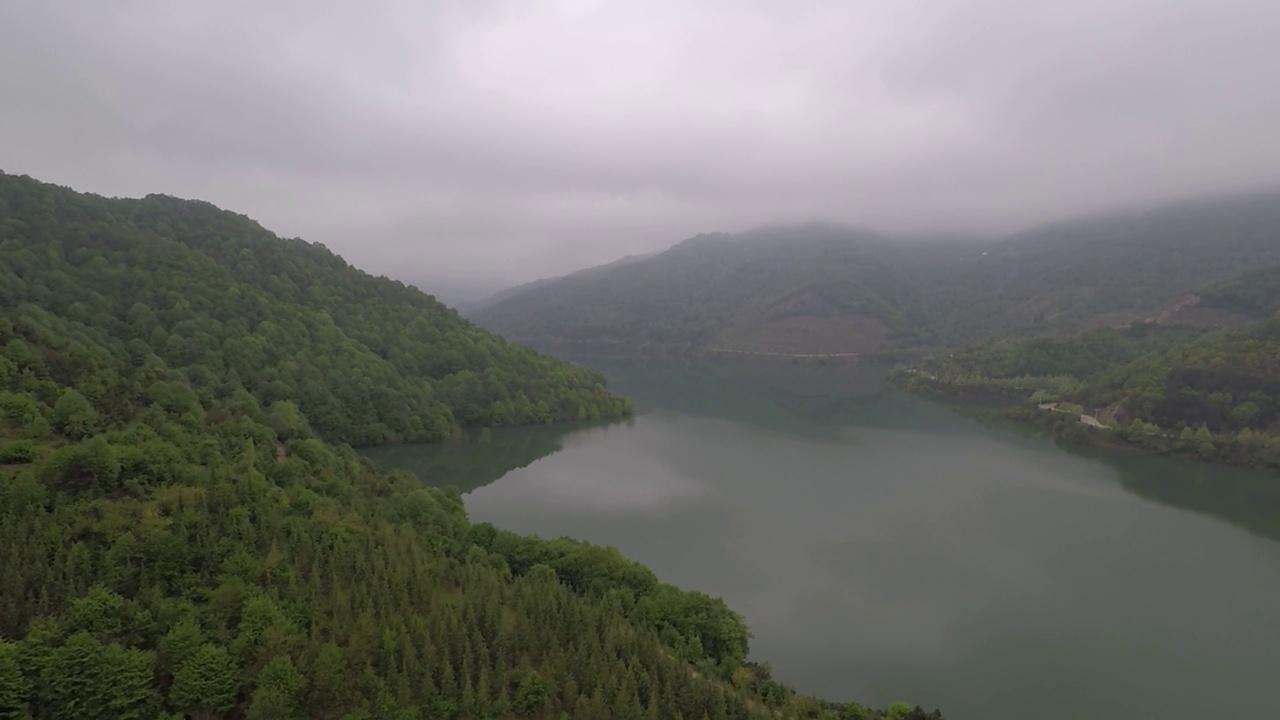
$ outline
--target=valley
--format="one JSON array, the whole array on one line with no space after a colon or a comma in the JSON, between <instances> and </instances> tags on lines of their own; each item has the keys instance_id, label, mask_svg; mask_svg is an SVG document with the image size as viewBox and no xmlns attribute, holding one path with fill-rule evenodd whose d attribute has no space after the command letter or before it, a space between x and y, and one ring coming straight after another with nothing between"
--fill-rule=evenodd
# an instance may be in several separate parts
<instances>
[{"instance_id":1,"label":"valley","mask_svg":"<svg viewBox=\"0 0 1280 720\"><path fill-rule=\"evenodd\" d=\"M913 688L921 703L946 709L947 717L1004 720L1131 716L1191 720L1213 714L1224 694L1246 715L1266 715L1271 704L1271 671L1280 661L1276 599L1280 592L1280 485L1273 476L1203 463L1089 449L1062 450L1046 434L1000 418L1000 409L924 401L881 380L884 367L597 361L614 387L636 399L635 418L586 428L563 426L553 442L543 443L544 430L515 428L463 445L369 449L378 463L413 473L429 484L456 482L474 518L551 538L565 534L616 547L679 584L723 596L753 627L752 655L767 660L776 676L805 692L885 703Z\"/></svg>"},{"instance_id":2,"label":"valley","mask_svg":"<svg viewBox=\"0 0 1280 720\"><path fill-rule=\"evenodd\" d=\"M1276 717L1280 651L1280 49L1280 2L779 2L94 2L0 2L0 570L0 720L1192 720Z\"/></svg>"},{"instance_id":3,"label":"valley","mask_svg":"<svg viewBox=\"0 0 1280 720\"><path fill-rule=\"evenodd\" d=\"M416 288L361 272L323 246L276 236L249 219L202 202L155 195L140 199L102 198L20 176L0 175L0 545L0 717L106 720L195 717L266 718L637 718L939 720L942 715L895 699L876 710L841 692L839 701L800 694L749 651L750 632L740 614L703 590L677 588L613 549L583 541L521 535L469 517L459 494L371 464L351 446L458 442L533 427L509 452L489 455L488 482L558 446L565 423L592 423L631 417L632 401L612 392L600 371L535 352L482 330ZM436 471L465 486L475 463L444 459Z\"/></svg>"},{"instance_id":4,"label":"valley","mask_svg":"<svg viewBox=\"0 0 1280 720\"><path fill-rule=\"evenodd\" d=\"M363 273L323 246L276 236L243 216L168 196L110 200L10 175L0 179L0 540L10 549L0 570L0 711L43 717L410 717L662 717L932 720L955 718L1078 718L1099 702L1134 716L1201 718L1229 696L1246 712L1263 712L1275 664L1276 484L1258 470L1280 470L1280 367L1274 201L1254 199L1228 213L1181 208L1033 232L994 244L940 238L905 241L819 224L695 238L670 250L511 290L467 319L412 286ZM1081 267L1082 249L1102 247L1102 267ZM1174 457L1125 456L1115 446Z\"/></svg>"},{"instance_id":5,"label":"valley","mask_svg":"<svg viewBox=\"0 0 1280 720\"><path fill-rule=\"evenodd\" d=\"M482 326L562 355L635 356L669 360L724 357L816 362L893 361L904 366L892 375L904 386L931 394L1010 397L1019 402L1009 416L1055 428L1061 438L1280 471L1280 369L1269 359L1280 355L1271 315L1280 308L1280 195L1230 196L1178 202L1145 211L1058 222L996 240L898 238L831 225L772 226L734 236L725 234L698 236L653 255L512 290L472 315ZM1037 411L1046 402L1065 402L1104 419L1083 424L1086 432L1118 429L1113 435L1083 432L1075 425Z\"/></svg>"}]
</instances>

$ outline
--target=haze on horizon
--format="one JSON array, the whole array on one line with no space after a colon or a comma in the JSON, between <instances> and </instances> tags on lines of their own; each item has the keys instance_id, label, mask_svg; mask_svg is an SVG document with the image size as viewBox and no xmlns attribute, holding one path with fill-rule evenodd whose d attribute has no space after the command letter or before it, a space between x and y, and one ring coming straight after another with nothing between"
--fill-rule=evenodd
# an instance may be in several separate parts
<instances>
[{"instance_id":1,"label":"haze on horizon","mask_svg":"<svg viewBox=\"0 0 1280 720\"><path fill-rule=\"evenodd\" d=\"M1000 233L1075 214L1204 193L1242 190L1280 182L1279 3L1267 0L1080 0L1070 3L812 0L804 3L758 0L607 2L600 0L372 0L368 2L141 0L117 3L17 0L0 5L0 169L107 195L169 194L204 199L253 217L280 234L323 242L359 266L461 297L664 248L698 232L743 230L760 224L821 219L895 232Z\"/></svg>"}]
</instances>

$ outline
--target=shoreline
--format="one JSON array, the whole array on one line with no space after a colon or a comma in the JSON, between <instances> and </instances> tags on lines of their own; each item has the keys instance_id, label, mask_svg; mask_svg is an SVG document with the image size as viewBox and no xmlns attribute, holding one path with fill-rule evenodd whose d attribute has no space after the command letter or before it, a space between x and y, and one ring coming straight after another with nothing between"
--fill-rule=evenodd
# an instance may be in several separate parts
<instances>
[{"instance_id":1,"label":"shoreline","mask_svg":"<svg viewBox=\"0 0 1280 720\"><path fill-rule=\"evenodd\" d=\"M906 391L926 399L948 399L963 403L983 399L1003 399L1011 403L1000 412L1002 417L1026 426L1039 428L1049 433L1055 443L1064 448L1078 447L1097 448L1155 457L1167 457L1251 470L1280 476L1280 462L1257 457L1263 446L1252 447L1245 446L1237 440L1216 436L1203 448L1200 440L1187 438L1171 430L1156 434L1136 434L1126 425L1103 425L1095 415L1063 411L1057 408L1044 408L1020 395L995 388L985 389L975 387L944 389L935 381L903 382L903 378L890 373L885 379ZM1092 418L1093 422L1086 421L1084 417Z\"/></svg>"}]
</instances>

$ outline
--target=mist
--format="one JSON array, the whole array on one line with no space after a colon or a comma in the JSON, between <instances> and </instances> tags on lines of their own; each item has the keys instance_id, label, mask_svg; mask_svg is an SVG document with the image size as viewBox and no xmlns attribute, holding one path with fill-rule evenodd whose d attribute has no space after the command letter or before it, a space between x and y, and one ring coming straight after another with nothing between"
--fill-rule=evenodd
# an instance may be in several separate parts
<instances>
[{"instance_id":1,"label":"mist","mask_svg":"<svg viewBox=\"0 0 1280 720\"><path fill-rule=\"evenodd\" d=\"M1278 3L1261 0L1092 0L1045 4L1008 0L794 3L734 0L632 2L485 0L340 2L147 0L116 3L18 0L0 5L0 169L107 195L169 194L200 198L253 217L280 234L322 242L365 269L412 281L458 302L522 282L669 246L701 231L741 231L760 224L821 219L900 233L997 234L1080 213L1275 184L1280 178Z\"/></svg>"}]
</instances>

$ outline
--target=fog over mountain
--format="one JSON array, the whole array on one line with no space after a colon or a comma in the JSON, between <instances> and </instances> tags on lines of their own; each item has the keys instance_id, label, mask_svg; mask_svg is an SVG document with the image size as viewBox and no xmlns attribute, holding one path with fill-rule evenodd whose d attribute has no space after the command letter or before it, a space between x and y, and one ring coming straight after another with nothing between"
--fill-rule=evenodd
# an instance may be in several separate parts
<instances>
[{"instance_id":1,"label":"fog over mountain","mask_svg":"<svg viewBox=\"0 0 1280 720\"><path fill-rule=\"evenodd\" d=\"M765 223L825 219L897 233L1001 233L1065 216L1188 195L1269 186L1280 180L1280 93L1279 3L1257 0L1082 0L1072 3L1027 3L1014 0L850 2L520 0L207 2L184 0L89 3L76 0L18 0L0 5L0 168L109 195L176 194L235 208L282 232L325 243L364 268L439 287L457 299L659 248L702 231L739 231Z\"/></svg>"}]
</instances>

